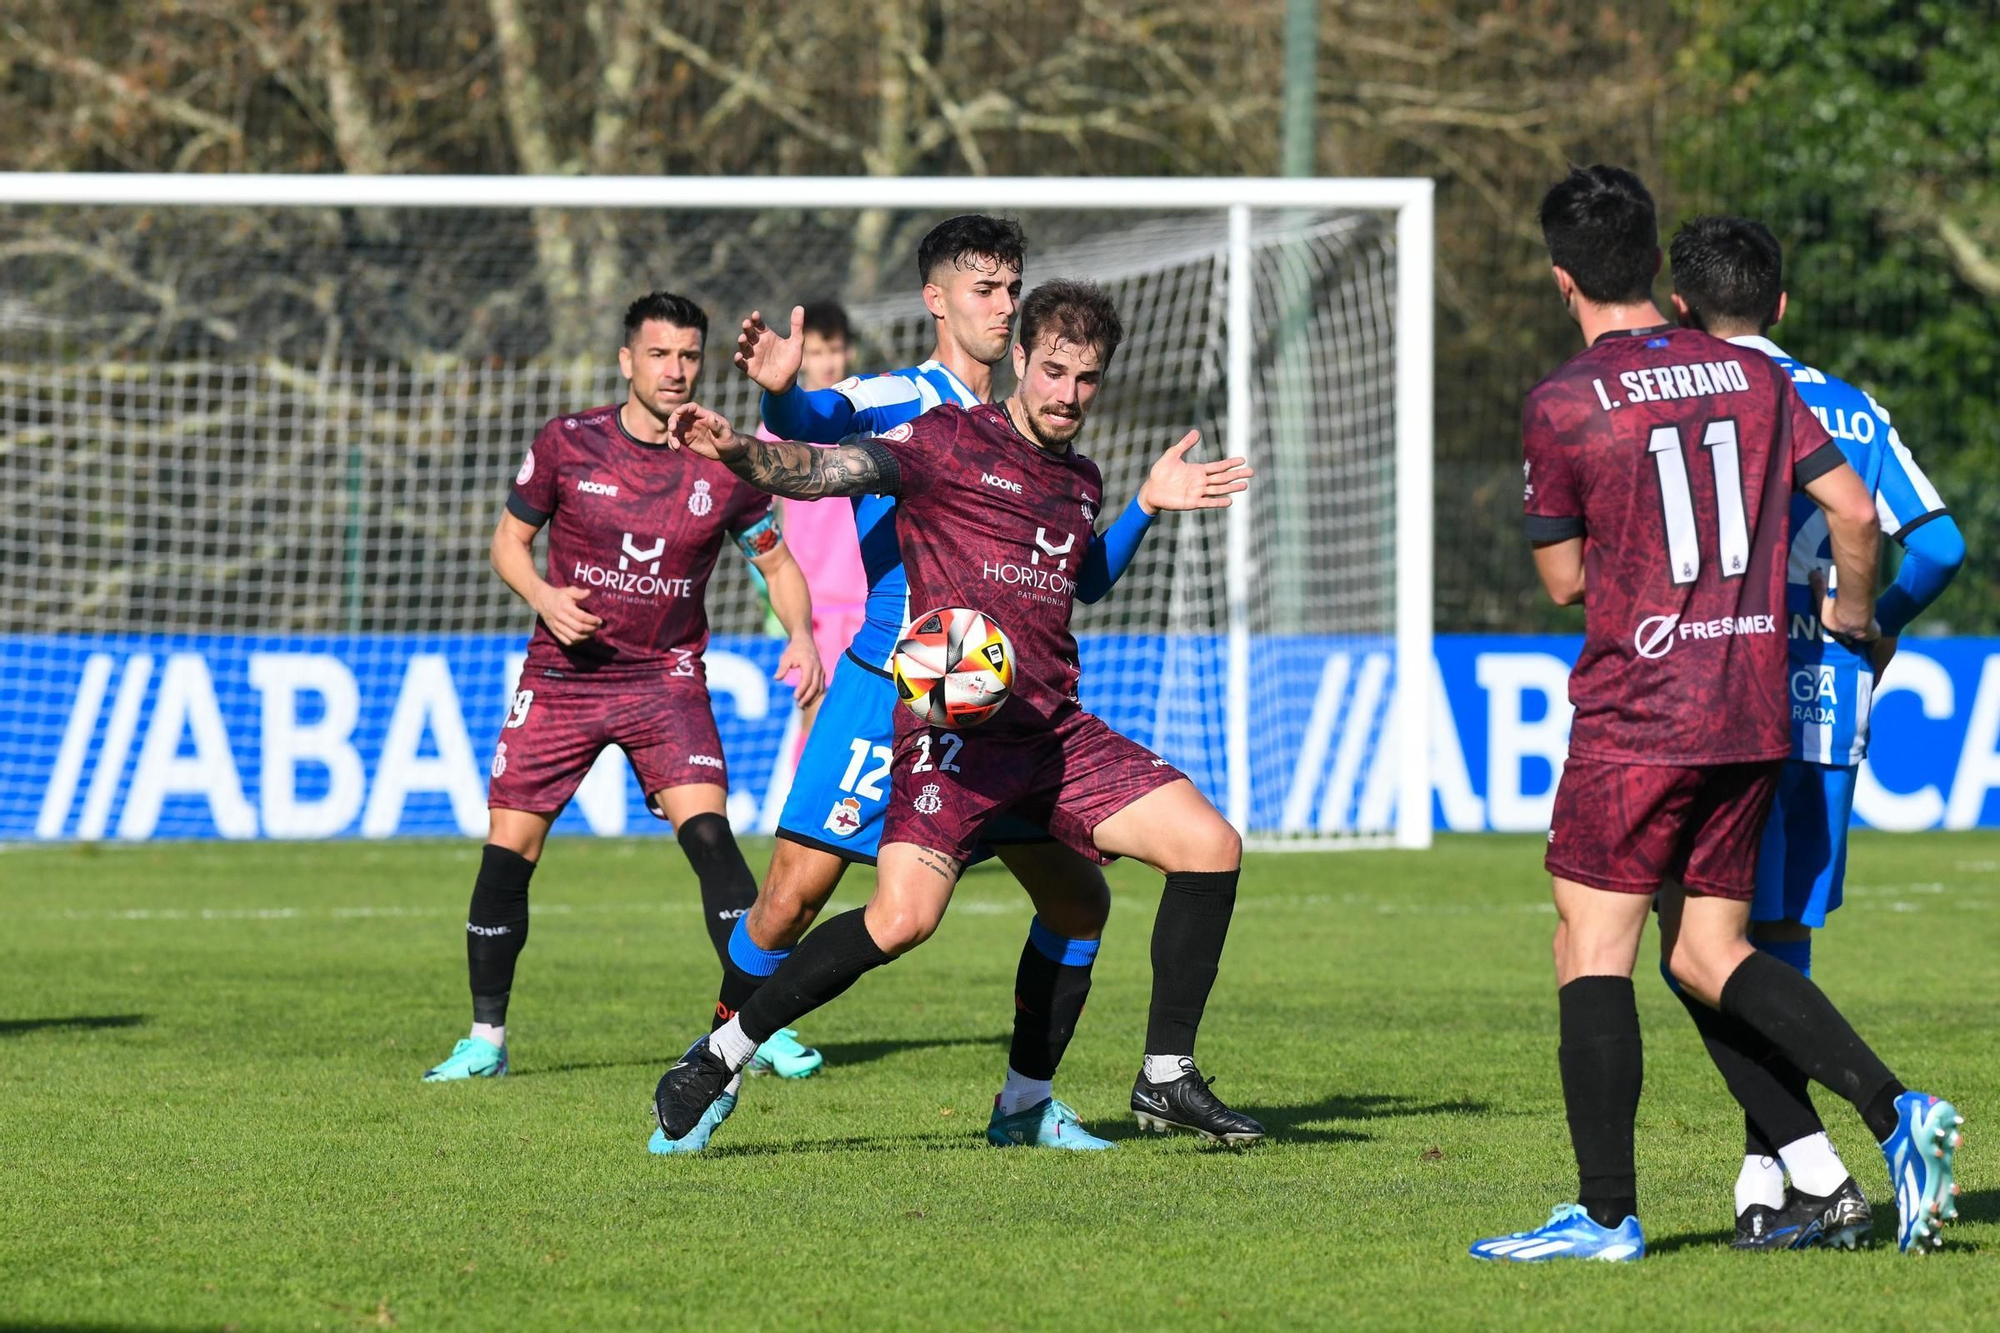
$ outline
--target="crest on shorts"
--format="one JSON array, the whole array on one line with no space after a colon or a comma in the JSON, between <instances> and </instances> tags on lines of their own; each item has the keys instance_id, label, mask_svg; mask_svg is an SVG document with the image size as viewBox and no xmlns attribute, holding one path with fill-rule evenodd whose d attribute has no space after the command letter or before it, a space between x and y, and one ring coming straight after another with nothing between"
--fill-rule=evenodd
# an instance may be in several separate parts
<instances>
[{"instance_id":1,"label":"crest on shorts","mask_svg":"<svg viewBox=\"0 0 2000 1333\"><path fill-rule=\"evenodd\" d=\"M714 502L711 492L711 483L706 480L696 480L693 485L693 492L689 497L687 502L690 513L698 517L707 516L712 510Z\"/></svg>"},{"instance_id":2,"label":"crest on shorts","mask_svg":"<svg viewBox=\"0 0 2000 1333\"><path fill-rule=\"evenodd\" d=\"M491 765L491 775L495 778L501 777L505 772L507 765L507 744L503 740L497 747Z\"/></svg>"},{"instance_id":3,"label":"crest on shorts","mask_svg":"<svg viewBox=\"0 0 2000 1333\"><path fill-rule=\"evenodd\" d=\"M516 475L515 480L516 485L525 485L531 480L535 470L535 460L532 447L525 455Z\"/></svg>"},{"instance_id":4,"label":"crest on shorts","mask_svg":"<svg viewBox=\"0 0 2000 1333\"><path fill-rule=\"evenodd\" d=\"M939 785L933 783L925 785L920 793L913 801L913 807L918 813L929 816L938 814L942 807Z\"/></svg>"},{"instance_id":5,"label":"crest on shorts","mask_svg":"<svg viewBox=\"0 0 2000 1333\"><path fill-rule=\"evenodd\" d=\"M861 828L860 803L855 797L846 797L834 804L830 810L824 823L825 830L840 838L849 838Z\"/></svg>"}]
</instances>

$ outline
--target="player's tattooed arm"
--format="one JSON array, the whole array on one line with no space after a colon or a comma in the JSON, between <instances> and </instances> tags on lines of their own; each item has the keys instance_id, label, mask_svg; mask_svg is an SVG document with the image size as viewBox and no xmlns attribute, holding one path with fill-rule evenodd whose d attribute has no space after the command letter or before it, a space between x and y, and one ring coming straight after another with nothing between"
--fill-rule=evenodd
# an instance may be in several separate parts
<instances>
[{"instance_id":1,"label":"player's tattooed arm","mask_svg":"<svg viewBox=\"0 0 2000 1333\"><path fill-rule=\"evenodd\" d=\"M771 494L799 499L870 494L896 495L901 481L896 458L886 447L872 440L829 447L782 441L767 441L739 434L724 417L696 404L685 404L669 418L669 439L678 447L721 462L746 481Z\"/></svg>"}]
</instances>

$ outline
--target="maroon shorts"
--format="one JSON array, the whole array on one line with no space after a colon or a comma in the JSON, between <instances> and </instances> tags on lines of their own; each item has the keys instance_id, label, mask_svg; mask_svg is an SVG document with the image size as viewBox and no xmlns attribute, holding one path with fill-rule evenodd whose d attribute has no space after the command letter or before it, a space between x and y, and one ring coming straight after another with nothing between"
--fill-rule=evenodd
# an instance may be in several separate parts
<instances>
[{"instance_id":1,"label":"maroon shorts","mask_svg":"<svg viewBox=\"0 0 2000 1333\"><path fill-rule=\"evenodd\" d=\"M991 732L931 728L899 718L888 807L880 843L910 843L943 853L961 862L969 860L984 828L1002 813L1047 830L1052 838L1099 864L1109 859L1096 849L1092 836L1097 825L1148 793L1185 776L1166 761L1081 709L1071 711L1047 730Z\"/></svg>"},{"instance_id":2,"label":"maroon shorts","mask_svg":"<svg viewBox=\"0 0 2000 1333\"><path fill-rule=\"evenodd\" d=\"M1676 880L1697 894L1748 901L1753 897L1763 830L1783 766L1783 760L1695 767L1632 764L1573 758L1566 764L1556 797L1545 866L1554 875L1603 890L1639 894L1655 893L1664 878Z\"/></svg>"},{"instance_id":3,"label":"maroon shorts","mask_svg":"<svg viewBox=\"0 0 2000 1333\"><path fill-rule=\"evenodd\" d=\"M651 799L663 789L692 784L728 785L724 757L704 681L666 683L651 679L643 683L534 680L515 694L492 758L488 807L554 814L565 808L604 747L620 746L656 815L663 815Z\"/></svg>"}]
</instances>

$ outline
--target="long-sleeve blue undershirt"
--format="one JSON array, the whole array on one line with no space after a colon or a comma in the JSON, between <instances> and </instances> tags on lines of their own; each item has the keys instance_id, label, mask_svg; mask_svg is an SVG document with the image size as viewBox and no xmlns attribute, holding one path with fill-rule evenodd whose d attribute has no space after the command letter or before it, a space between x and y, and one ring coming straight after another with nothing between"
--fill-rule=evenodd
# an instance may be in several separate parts
<instances>
[{"instance_id":1,"label":"long-sleeve blue undershirt","mask_svg":"<svg viewBox=\"0 0 2000 1333\"><path fill-rule=\"evenodd\" d=\"M762 419L771 431L783 439L822 444L836 443L853 433L854 405L845 395L834 389L807 391L795 385L783 394L763 393L761 403Z\"/></svg>"},{"instance_id":2,"label":"long-sleeve blue undershirt","mask_svg":"<svg viewBox=\"0 0 2000 1333\"><path fill-rule=\"evenodd\" d=\"M1106 595L1128 567L1153 520L1153 515L1146 513L1135 497L1110 527L1093 542L1083 562L1077 585L1077 598L1086 604L1094 604Z\"/></svg>"},{"instance_id":3,"label":"long-sleeve blue undershirt","mask_svg":"<svg viewBox=\"0 0 2000 1333\"><path fill-rule=\"evenodd\" d=\"M1916 616L1940 595L1961 567L1967 551L1962 534L1949 514L1940 514L1909 531L1902 540L1904 552L1896 579L1878 598L1876 616L1882 635L1899 635Z\"/></svg>"}]
</instances>

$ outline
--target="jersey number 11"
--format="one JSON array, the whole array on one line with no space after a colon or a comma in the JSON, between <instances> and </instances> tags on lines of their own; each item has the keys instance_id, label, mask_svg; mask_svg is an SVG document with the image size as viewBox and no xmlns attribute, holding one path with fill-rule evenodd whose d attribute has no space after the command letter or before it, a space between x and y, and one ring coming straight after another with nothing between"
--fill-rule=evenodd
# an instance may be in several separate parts
<instances>
[{"instance_id":1,"label":"jersey number 11","mask_svg":"<svg viewBox=\"0 0 2000 1333\"><path fill-rule=\"evenodd\" d=\"M1679 426L1666 424L1651 431L1647 450L1654 457L1657 468L1673 582L1678 585L1694 583L1700 571L1700 557L1691 492ZM1739 577L1745 572L1750 549L1741 479L1738 432L1735 419L1723 418L1707 424L1700 443L1709 453L1714 474L1718 511L1721 578Z\"/></svg>"}]
</instances>

